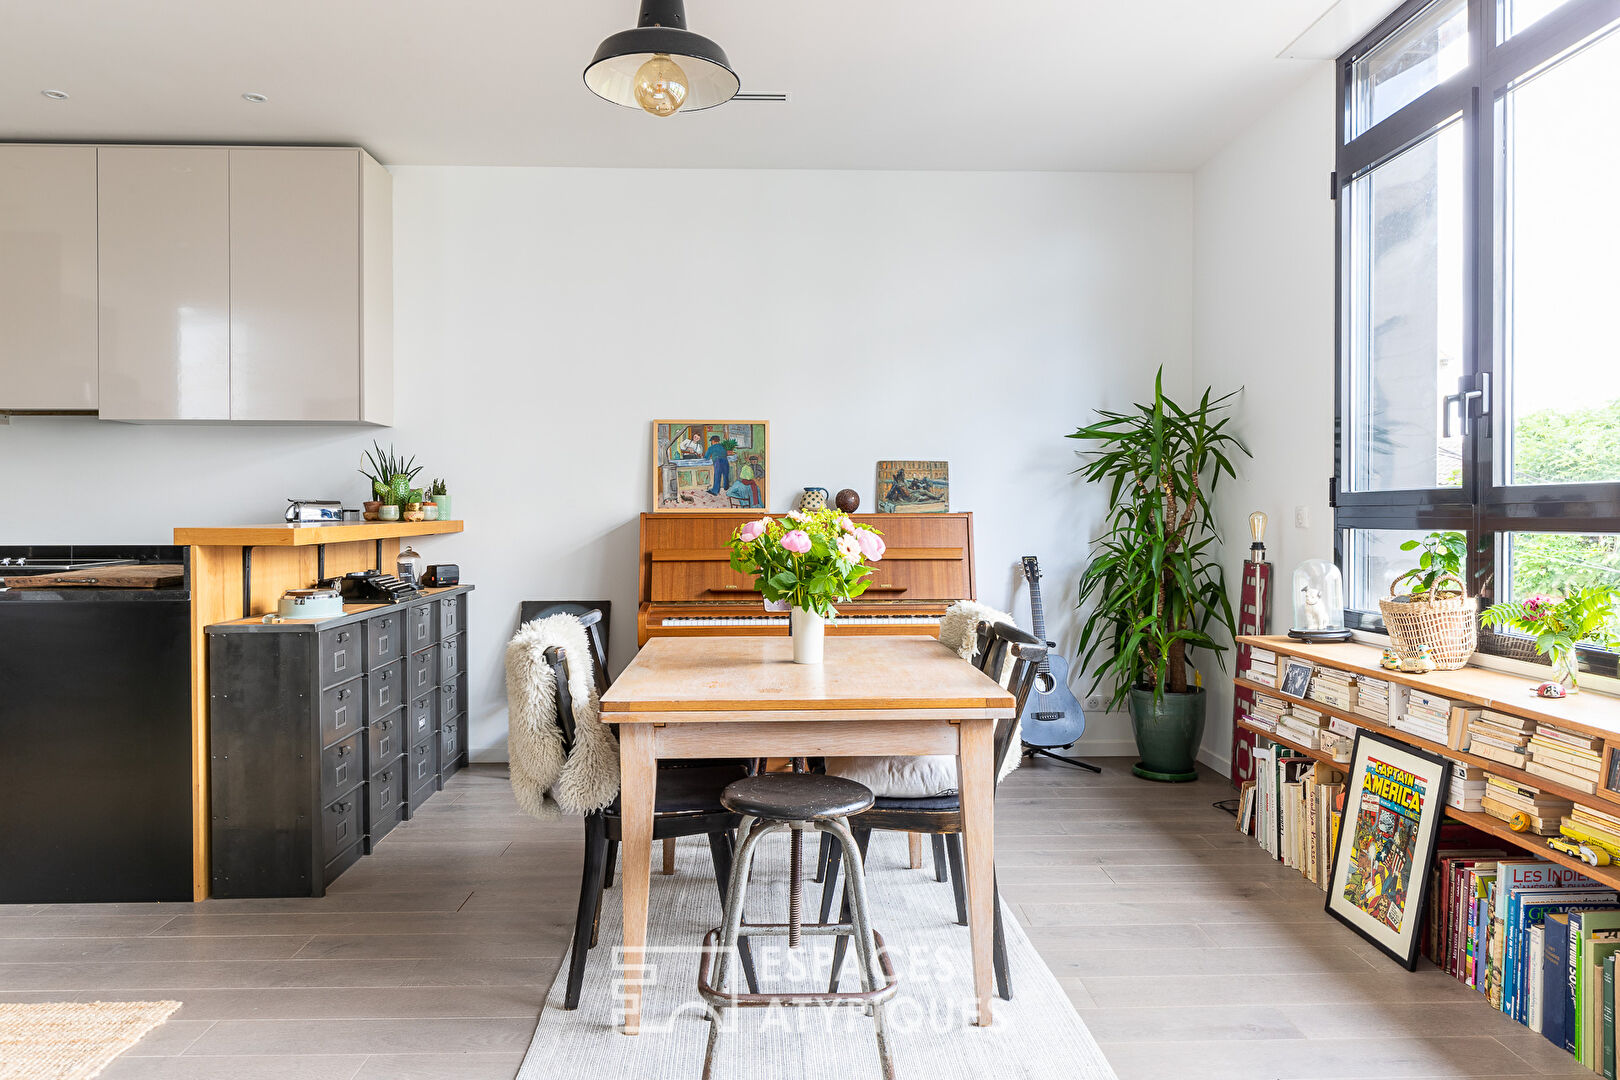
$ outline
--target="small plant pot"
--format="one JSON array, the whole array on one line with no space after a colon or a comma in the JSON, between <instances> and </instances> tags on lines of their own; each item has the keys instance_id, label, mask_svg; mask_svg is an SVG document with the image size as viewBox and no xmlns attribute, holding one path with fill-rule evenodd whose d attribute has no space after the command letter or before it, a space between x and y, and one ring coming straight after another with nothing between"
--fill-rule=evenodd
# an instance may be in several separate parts
<instances>
[{"instance_id":1,"label":"small plant pot","mask_svg":"<svg viewBox=\"0 0 1620 1080\"><path fill-rule=\"evenodd\" d=\"M419 522L424 520L425 515L421 503L408 503L403 506L401 515L404 521L411 522Z\"/></svg>"},{"instance_id":2,"label":"small plant pot","mask_svg":"<svg viewBox=\"0 0 1620 1080\"><path fill-rule=\"evenodd\" d=\"M396 521L400 520L401 512L400 506L396 504L384 504L379 507L377 515L378 520L385 521Z\"/></svg>"},{"instance_id":3,"label":"small plant pot","mask_svg":"<svg viewBox=\"0 0 1620 1080\"><path fill-rule=\"evenodd\" d=\"M379 519L379 512L382 505L381 501L367 501L363 503L363 518L367 521L375 521Z\"/></svg>"},{"instance_id":4,"label":"small plant pot","mask_svg":"<svg viewBox=\"0 0 1620 1080\"><path fill-rule=\"evenodd\" d=\"M435 495L434 500L438 508L438 520L448 521L453 519L451 497L449 494Z\"/></svg>"},{"instance_id":5,"label":"small plant pot","mask_svg":"<svg viewBox=\"0 0 1620 1080\"><path fill-rule=\"evenodd\" d=\"M423 520L428 521L434 521L439 520L439 510L437 504L431 501L427 501L422 504L422 510L424 514Z\"/></svg>"},{"instance_id":6,"label":"small plant pot","mask_svg":"<svg viewBox=\"0 0 1620 1080\"><path fill-rule=\"evenodd\" d=\"M1206 690L1199 689L1183 693L1165 693L1155 702L1153 691L1131 688L1129 706L1134 736L1141 759L1131 770L1135 776L1161 782L1190 782L1198 779L1194 761L1200 745L1205 723Z\"/></svg>"}]
</instances>

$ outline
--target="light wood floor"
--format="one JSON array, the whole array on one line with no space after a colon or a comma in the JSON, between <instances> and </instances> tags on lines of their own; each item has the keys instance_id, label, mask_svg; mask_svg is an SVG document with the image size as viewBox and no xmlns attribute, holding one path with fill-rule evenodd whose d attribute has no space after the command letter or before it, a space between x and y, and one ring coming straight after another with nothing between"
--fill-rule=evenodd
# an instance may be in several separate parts
<instances>
[{"instance_id":1,"label":"light wood floor","mask_svg":"<svg viewBox=\"0 0 1620 1080\"><path fill-rule=\"evenodd\" d=\"M105 1080L382 1080L511 1078L565 947L577 886L581 831L577 819L542 825L517 813L501 768L480 767L463 774L320 900L239 901L186 905L0 907L0 1001L178 999L185 1004L173 1019L102 1073ZM1210 806L1231 792L1217 777L1174 787L1134 780L1125 760L1110 760L1101 778L1052 764L1026 765L1004 784L998 800L998 863L1003 892L1123 1080L1154 1078L1325 1078L1591 1076L1434 968L1406 974L1322 912L1322 895L1232 831L1232 818Z\"/></svg>"}]
</instances>

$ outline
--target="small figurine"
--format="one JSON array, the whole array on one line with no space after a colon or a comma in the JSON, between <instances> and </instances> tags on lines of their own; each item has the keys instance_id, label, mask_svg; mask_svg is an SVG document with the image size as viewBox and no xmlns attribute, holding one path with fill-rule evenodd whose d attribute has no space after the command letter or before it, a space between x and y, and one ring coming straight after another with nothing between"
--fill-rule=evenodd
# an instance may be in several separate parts
<instances>
[{"instance_id":1,"label":"small figurine","mask_svg":"<svg viewBox=\"0 0 1620 1080\"><path fill-rule=\"evenodd\" d=\"M1540 684L1531 691L1537 696L1544 699L1561 699L1567 696L1566 688L1558 682L1547 681Z\"/></svg>"},{"instance_id":2,"label":"small figurine","mask_svg":"<svg viewBox=\"0 0 1620 1080\"><path fill-rule=\"evenodd\" d=\"M1398 670L1404 673L1415 674L1420 674L1434 671L1437 666L1429 649L1421 647L1414 649L1408 650L1400 657Z\"/></svg>"},{"instance_id":3,"label":"small figurine","mask_svg":"<svg viewBox=\"0 0 1620 1080\"><path fill-rule=\"evenodd\" d=\"M1302 609L1305 623L1304 629L1308 631L1325 630L1329 624L1329 614L1320 589L1309 583L1301 587L1303 599Z\"/></svg>"},{"instance_id":4,"label":"small figurine","mask_svg":"<svg viewBox=\"0 0 1620 1080\"><path fill-rule=\"evenodd\" d=\"M1400 667L1401 658L1394 648L1386 647L1383 651L1380 662L1380 666L1384 669L1394 671L1398 671Z\"/></svg>"}]
</instances>

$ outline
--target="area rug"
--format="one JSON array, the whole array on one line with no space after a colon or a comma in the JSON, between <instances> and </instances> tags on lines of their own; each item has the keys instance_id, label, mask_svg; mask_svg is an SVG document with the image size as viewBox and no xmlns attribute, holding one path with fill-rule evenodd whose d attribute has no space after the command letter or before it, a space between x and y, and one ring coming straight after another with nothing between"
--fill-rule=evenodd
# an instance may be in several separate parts
<instances>
[{"instance_id":1,"label":"area rug","mask_svg":"<svg viewBox=\"0 0 1620 1080\"><path fill-rule=\"evenodd\" d=\"M1114 1074L1065 994L1008 909L1003 912L1013 1000L995 999L995 1025L974 1027L968 930L956 924L952 890L927 871L908 869L904 834L875 833L868 862L869 895L875 924L894 958L900 993L887 1009L897 1075L935 1080L981 1080L987 1076L1033 1080L1113 1080ZM598 947L590 953L581 1005L572 1013L561 1008L569 963L565 960L548 997L517 1080L600 1080L603 1076L645 1080L696 1080L700 1075L710 1025L696 991L697 943L721 918L705 838L681 840L675 877L653 873L649 923L649 984L644 987L642 1034L629 1038L618 1031L615 946L622 940L622 895L617 882L603 904ZM848 1080L882 1076L870 1020L854 1008L728 1009L717 1053L715 1080L800 1080L827 1076ZM799 950L787 950L784 939L754 939L753 950L762 990L825 988L832 946L830 939L806 937ZM786 922L788 841L783 833L764 842L747 898L750 922ZM846 959L842 989L858 989L857 969ZM821 888L806 881L805 908L814 913Z\"/></svg>"},{"instance_id":2,"label":"area rug","mask_svg":"<svg viewBox=\"0 0 1620 1080\"><path fill-rule=\"evenodd\" d=\"M147 1002L0 1004L0 1080L86 1080L99 1074L109 1063L181 1007L178 1001Z\"/></svg>"}]
</instances>

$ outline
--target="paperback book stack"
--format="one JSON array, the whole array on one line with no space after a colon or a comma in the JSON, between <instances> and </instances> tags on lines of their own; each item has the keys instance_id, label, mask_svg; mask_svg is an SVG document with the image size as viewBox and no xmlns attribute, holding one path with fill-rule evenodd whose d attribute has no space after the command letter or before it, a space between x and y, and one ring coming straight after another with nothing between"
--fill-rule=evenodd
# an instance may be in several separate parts
<instances>
[{"instance_id":1,"label":"paperback book stack","mask_svg":"<svg viewBox=\"0 0 1620 1080\"><path fill-rule=\"evenodd\" d=\"M1256 726L1268 731L1274 732L1287 706L1284 700L1256 692L1251 708L1245 713L1245 718Z\"/></svg>"},{"instance_id":2,"label":"paperback book stack","mask_svg":"<svg viewBox=\"0 0 1620 1080\"><path fill-rule=\"evenodd\" d=\"M1273 651L1250 646L1248 650L1248 663L1246 668L1240 672L1240 677L1275 689L1277 676L1277 655Z\"/></svg>"},{"instance_id":3,"label":"paperback book stack","mask_svg":"<svg viewBox=\"0 0 1620 1080\"><path fill-rule=\"evenodd\" d=\"M1528 760L1526 771L1588 794L1596 793L1601 771L1602 742L1600 738L1541 722L1537 724L1527 744Z\"/></svg>"},{"instance_id":4,"label":"paperback book stack","mask_svg":"<svg viewBox=\"0 0 1620 1080\"><path fill-rule=\"evenodd\" d=\"M1360 676L1357 680L1357 695L1354 710L1358 715L1363 716L1380 724L1388 724L1390 717L1390 684L1386 681Z\"/></svg>"},{"instance_id":5,"label":"paperback book stack","mask_svg":"<svg viewBox=\"0 0 1620 1080\"><path fill-rule=\"evenodd\" d=\"M1516 815L1523 814L1526 827L1518 830L1542 836L1555 836L1560 834L1560 818L1570 814L1573 808L1571 801L1542 791L1538 788L1487 771L1485 775L1487 786L1481 805L1482 812L1512 825Z\"/></svg>"},{"instance_id":6,"label":"paperback book stack","mask_svg":"<svg viewBox=\"0 0 1620 1080\"><path fill-rule=\"evenodd\" d=\"M1404 708L1396 715L1393 724L1397 729L1430 741L1443 744L1447 743L1452 704L1449 699L1416 690L1408 690Z\"/></svg>"},{"instance_id":7,"label":"paperback book stack","mask_svg":"<svg viewBox=\"0 0 1620 1080\"><path fill-rule=\"evenodd\" d=\"M1605 851L1616 861L1620 863L1620 816L1577 804L1572 807L1571 814L1561 820L1561 830L1565 835Z\"/></svg>"},{"instance_id":8,"label":"paperback book stack","mask_svg":"<svg viewBox=\"0 0 1620 1080\"><path fill-rule=\"evenodd\" d=\"M1287 866L1297 869L1318 888L1327 889L1342 808L1345 774L1328 765L1313 762L1284 747L1273 745L1255 748L1256 774L1253 791L1245 790L1240 801L1239 828L1257 837L1263 848Z\"/></svg>"},{"instance_id":9,"label":"paperback book stack","mask_svg":"<svg viewBox=\"0 0 1620 1080\"><path fill-rule=\"evenodd\" d=\"M1447 805L1468 812L1483 812L1482 802L1486 792L1487 784L1483 767L1453 761L1448 763L1450 774L1446 800Z\"/></svg>"},{"instance_id":10,"label":"paperback book stack","mask_svg":"<svg viewBox=\"0 0 1620 1080\"><path fill-rule=\"evenodd\" d=\"M1527 747L1535 722L1485 708L1468 723L1466 749L1477 756L1523 769L1527 762Z\"/></svg>"},{"instance_id":11,"label":"paperback book stack","mask_svg":"<svg viewBox=\"0 0 1620 1080\"><path fill-rule=\"evenodd\" d=\"M1298 743L1312 749L1320 749L1324 732L1322 726L1323 718L1321 714L1307 707L1295 704L1288 707L1281 717L1275 729L1275 733L1282 737Z\"/></svg>"},{"instance_id":12,"label":"paperback book stack","mask_svg":"<svg viewBox=\"0 0 1620 1080\"><path fill-rule=\"evenodd\" d=\"M1319 668L1312 679L1307 697L1339 710L1354 711L1357 699L1357 678L1348 673L1329 668Z\"/></svg>"}]
</instances>

